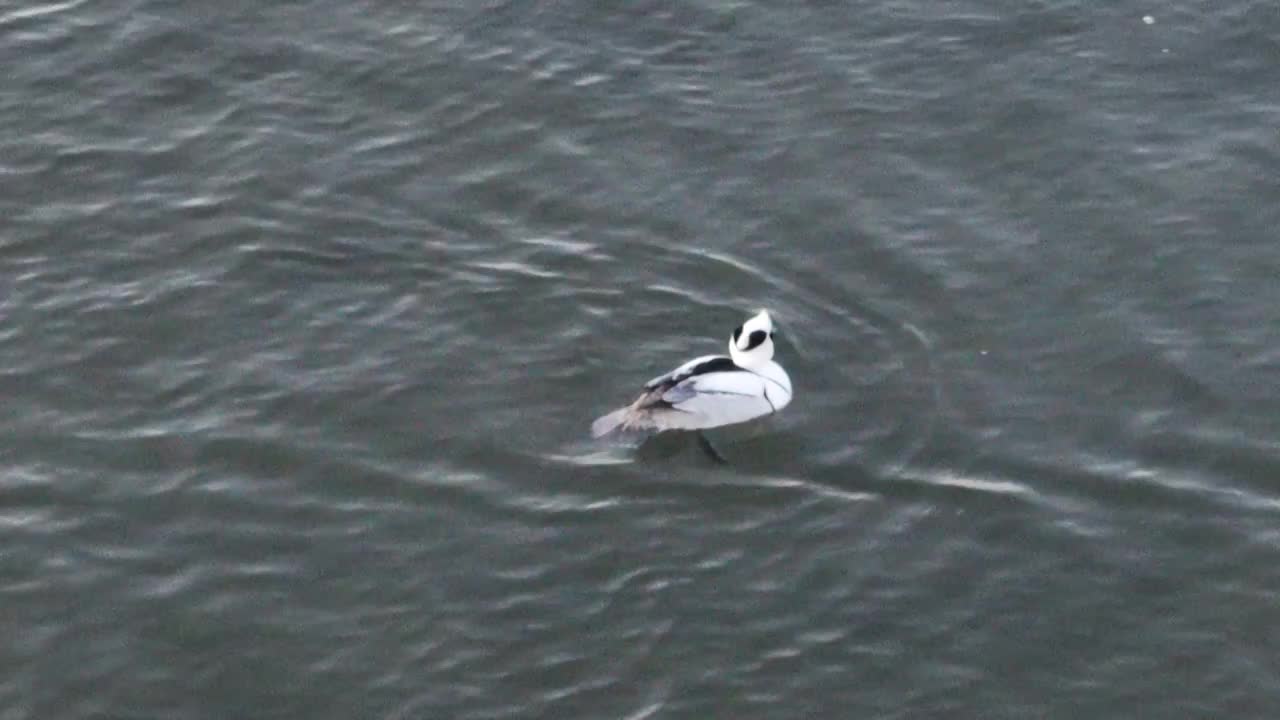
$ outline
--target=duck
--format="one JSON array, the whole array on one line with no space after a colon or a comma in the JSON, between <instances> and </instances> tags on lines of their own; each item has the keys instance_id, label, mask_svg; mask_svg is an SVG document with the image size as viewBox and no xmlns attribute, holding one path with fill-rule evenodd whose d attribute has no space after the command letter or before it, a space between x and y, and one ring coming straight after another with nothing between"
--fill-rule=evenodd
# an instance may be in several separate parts
<instances>
[{"instance_id":1,"label":"duck","mask_svg":"<svg viewBox=\"0 0 1280 720\"><path fill-rule=\"evenodd\" d=\"M793 398L792 382L785 369L773 359L775 351L775 328L768 310L761 310L733 330L729 339L727 355L707 355L694 358L644 384L642 392L633 402L597 418L591 425L592 437L601 438L620 431L637 430L663 431L674 430L697 431L745 422L776 413L788 406Z\"/></svg>"}]
</instances>

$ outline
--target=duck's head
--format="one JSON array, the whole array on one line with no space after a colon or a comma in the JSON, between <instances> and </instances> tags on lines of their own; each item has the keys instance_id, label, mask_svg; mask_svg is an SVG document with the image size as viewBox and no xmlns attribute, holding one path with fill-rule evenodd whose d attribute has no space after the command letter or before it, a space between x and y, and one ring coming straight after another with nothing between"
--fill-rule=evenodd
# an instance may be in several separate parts
<instances>
[{"instance_id":1,"label":"duck's head","mask_svg":"<svg viewBox=\"0 0 1280 720\"><path fill-rule=\"evenodd\" d=\"M743 368L752 368L764 365L772 359L774 352L774 327L767 311L762 310L734 330L729 342L729 353L734 363Z\"/></svg>"}]
</instances>

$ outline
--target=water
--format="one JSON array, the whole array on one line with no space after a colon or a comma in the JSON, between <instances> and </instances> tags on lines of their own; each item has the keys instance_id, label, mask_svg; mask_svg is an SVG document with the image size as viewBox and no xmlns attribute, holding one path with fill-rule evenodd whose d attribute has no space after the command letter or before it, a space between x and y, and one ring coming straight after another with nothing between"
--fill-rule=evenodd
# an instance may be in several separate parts
<instances>
[{"instance_id":1,"label":"water","mask_svg":"<svg viewBox=\"0 0 1280 720\"><path fill-rule=\"evenodd\" d=\"M1271 2L931 2L387 3L12 2L0 5L0 491L0 718L375 718L1276 717L1280 710L1280 186L1280 15ZM798 397L778 418L714 435L730 466L717 467L681 436L633 447L589 442L589 420L633 396L641 382L696 354L720 351L731 327L758 305L772 309Z\"/></svg>"}]
</instances>

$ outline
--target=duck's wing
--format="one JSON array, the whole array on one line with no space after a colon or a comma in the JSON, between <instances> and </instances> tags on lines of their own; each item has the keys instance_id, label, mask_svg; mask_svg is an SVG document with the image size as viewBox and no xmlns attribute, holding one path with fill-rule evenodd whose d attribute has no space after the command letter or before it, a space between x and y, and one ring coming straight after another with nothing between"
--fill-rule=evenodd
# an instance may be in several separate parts
<instances>
[{"instance_id":1,"label":"duck's wing","mask_svg":"<svg viewBox=\"0 0 1280 720\"><path fill-rule=\"evenodd\" d=\"M764 393L764 379L735 365L729 357L720 355L706 355L692 360L646 383L644 390L634 403L599 418L592 425L593 436L600 437L619 428L641 430L699 429L745 421L774 411Z\"/></svg>"},{"instance_id":2,"label":"duck's wing","mask_svg":"<svg viewBox=\"0 0 1280 720\"><path fill-rule=\"evenodd\" d=\"M696 426L711 427L747 421L773 412L777 410L766 393L765 380L760 375L735 367L731 369L703 373L687 377L664 391L661 399L675 411L688 415L690 420L697 417Z\"/></svg>"}]
</instances>

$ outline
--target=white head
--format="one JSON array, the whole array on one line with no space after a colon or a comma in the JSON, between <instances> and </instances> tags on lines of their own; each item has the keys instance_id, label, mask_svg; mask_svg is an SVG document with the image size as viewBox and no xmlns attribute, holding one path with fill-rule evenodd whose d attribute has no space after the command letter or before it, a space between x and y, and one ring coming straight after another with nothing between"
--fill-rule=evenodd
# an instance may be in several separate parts
<instances>
[{"instance_id":1,"label":"white head","mask_svg":"<svg viewBox=\"0 0 1280 720\"><path fill-rule=\"evenodd\" d=\"M774 352L773 336L775 331L770 317L766 310L761 310L758 314L748 320L734 330L729 342L729 350L731 358L738 366L746 368L760 367L772 359Z\"/></svg>"}]
</instances>

